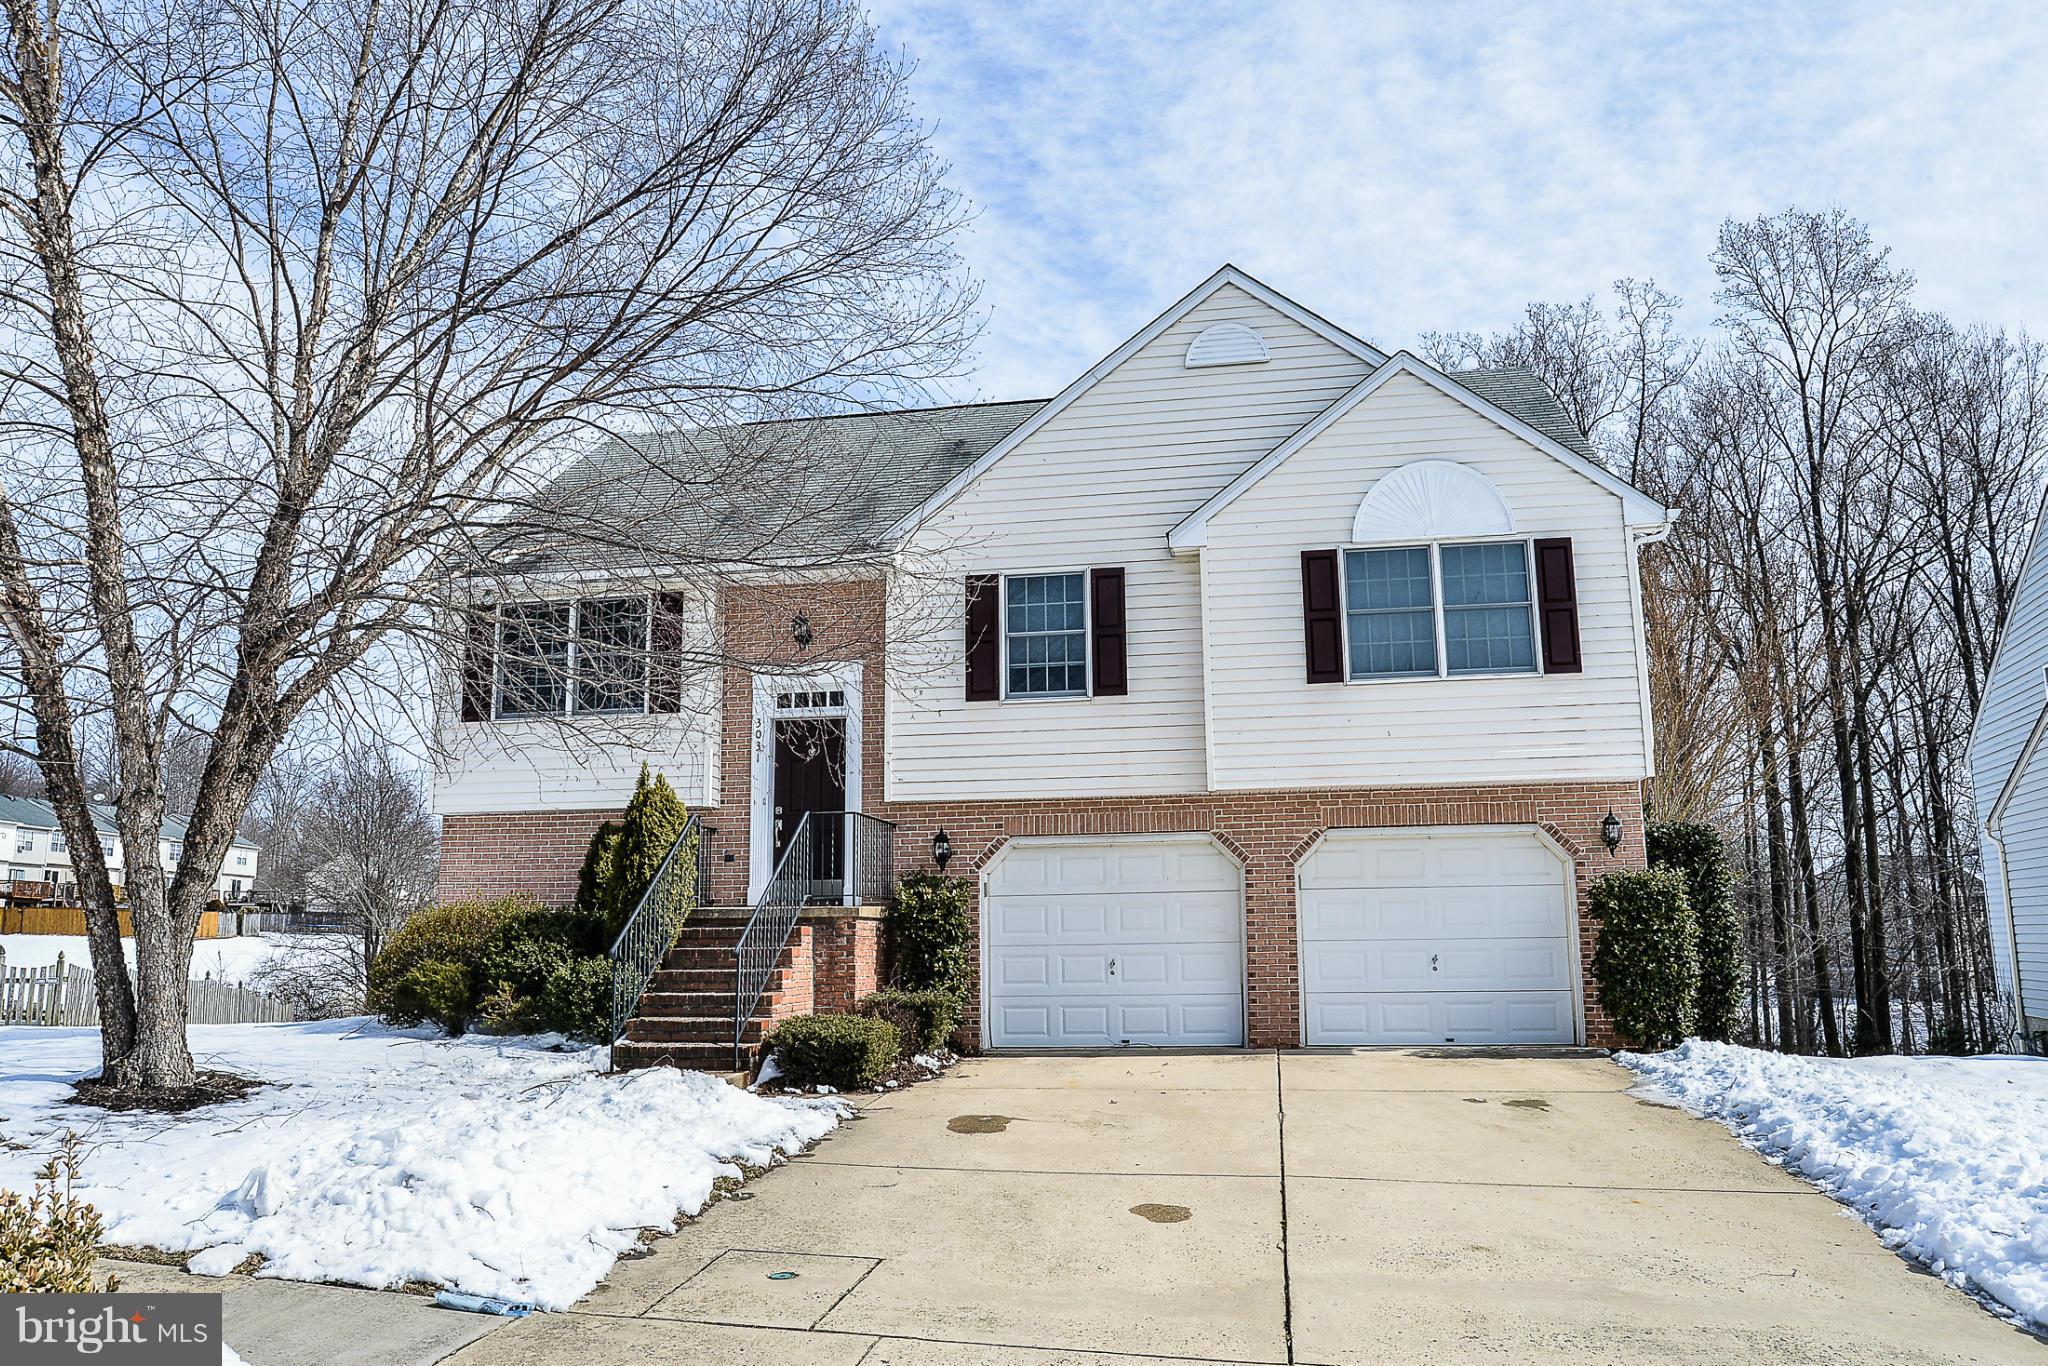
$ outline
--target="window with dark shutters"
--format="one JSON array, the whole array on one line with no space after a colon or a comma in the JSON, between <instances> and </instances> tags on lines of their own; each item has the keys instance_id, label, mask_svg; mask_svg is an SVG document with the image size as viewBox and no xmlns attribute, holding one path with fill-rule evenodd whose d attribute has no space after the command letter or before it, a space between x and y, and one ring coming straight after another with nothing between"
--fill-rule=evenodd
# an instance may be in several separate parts
<instances>
[{"instance_id":1,"label":"window with dark shutters","mask_svg":"<svg viewBox=\"0 0 2048 1366\"><path fill-rule=\"evenodd\" d=\"M1343 653L1342 605L1339 584L1339 557L1336 549L1301 552L1302 597L1307 681L1312 684L1337 683L1344 681Z\"/></svg>"},{"instance_id":2,"label":"window with dark shutters","mask_svg":"<svg viewBox=\"0 0 2048 1366\"><path fill-rule=\"evenodd\" d=\"M460 718L465 724L489 721L492 715L492 695L496 626L495 612L487 605L476 609L467 624L461 679Z\"/></svg>"},{"instance_id":3,"label":"window with dark shutters","mask_svg":"<svg viewBox=\"0 0 2048 1366\"><path fill-rule=\"evenodd\" d=\"M1001 649L999 619L999 577L994 575L974 575L965 579L965 701L999 700L1000 695Z\"/></svg>"},{"instance_id":4,"label":"window with dark shutters","mask_svg":"<svg viewBox=\"0 0 2048 1366\"><path fill-rule=\"evenodd\" d=\"M1129 692L1126 641L1125 570L1120 567L1090 569L1093 688L1094 696L1124 696Z\"/></svg>"},{"instance_id":5,"label":"window with dark shutters","mask_svg":"<svg viewBox=\"0 0 2048 1366\"><path fill-rule=\"evenodd\" d=\"M1533 547L1536 569L1537 606L1545 673L1576 673L1582 670L1577 601L1571 539L1560 537L1534 540Z\"/></svg>"},{"instance_id":6,"label":"window with dark shutters","mask_svg":"<svg viewBox=\"0 0 2048 1366\"><path fill-rule=\"evenodd\" d=\"M683 653L685 642L685 602L682 594L665 592L654 594L649 639L648 684L648 711L657 714L676 714L682 710Z\"/></svg>"}]
</instances>

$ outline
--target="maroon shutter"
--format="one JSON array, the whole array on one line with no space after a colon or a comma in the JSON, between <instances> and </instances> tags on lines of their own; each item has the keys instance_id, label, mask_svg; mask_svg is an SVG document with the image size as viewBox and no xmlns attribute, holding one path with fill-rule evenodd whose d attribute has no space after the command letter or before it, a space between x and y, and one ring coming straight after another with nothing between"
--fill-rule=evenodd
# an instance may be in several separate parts
<instances>
[{"instance_id":1,"label":"maroon shutter","mask_svg":"<svg viewBox=\"0 0 2048 1366\"><path fill-rule=\"evenodd\" d=\"M1343 682L1343 637L1338 552L1334 550L1313 550L1301 552L1303 614L1306 656L1306 679L1311 684Z\"/></svg>"},{"instance_id":2,"label":"maroon shutter","mask_svg":"<svg viewBox=\"0 0 2048 1366\"><path fill-rule=\"evenodd\" d=\"M970 701L998 700L1000 694L999 577L994 575L976 575L966 577L965 642L965 700Z\"/></svg>"},{"instance_id":3,"label":"maroon shutter","mask_svg":"<svg viewBox=\"0 0 2048 1366\"><path fill-rule=\"evenodd\" d=\"M1128 694L1128 679L1126 646L1125 571L1120 567L1090 569L1093 693L1097 696L1123 696Z\"/></svg>"},{"instance_id":4,"label":"maroon shutter","mask_svg":"<svg viewBox=\"0 0 2048 1366\"><path fill-rule=\"evenodd\" d=\"M467 623L461 678L460 718L465 724L490 721L492 713L492 676L496 627L495 612L488 604L475 609Z\"/></svg>"},{"instance_id":5,"label":"maroon shutter","mask_svg":"<svg viewBox=\"0 0 2048 1366\"><path fill-rule=\"evenodd\" d=\"M676 714L682 710L682 692L685 606L683 594L669 592L653 594L648 673L648 711L657 714Z\"/></svg>"},{"instance_id":6,"label":"maroon shutter","mask_svg":"<svg viewBox=\"0 0 2048 1366\"><path fill-rule=\"evenodd\" d=\"M1536 593L1544 668L1547 673L1576 673L1582 671L1575 579L1570 538L1537 539L1533 543L1536 571Z\"/></svg>"}]
</instances>

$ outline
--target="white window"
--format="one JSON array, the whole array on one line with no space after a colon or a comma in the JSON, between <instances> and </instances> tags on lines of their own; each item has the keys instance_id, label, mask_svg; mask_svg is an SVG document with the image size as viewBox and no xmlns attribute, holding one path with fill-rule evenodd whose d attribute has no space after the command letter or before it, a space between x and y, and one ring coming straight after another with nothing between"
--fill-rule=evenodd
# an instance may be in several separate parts
<instances>
[{"instance_id":1,"label":"white window","mask_svg":"<svg viewBox=\"0 0 2048 1366\"><path fill-rule=\"evenodd\" d=\"M175 865L181 862L183 850L182 841L173 841L168 844L168 861Z\"/></svg>"},{"instance_id":2,"label":"white window","mask_svg":"<svg viewBox=\"0 0 2048 1366\"><path fill-rule=\"evenodd\" d=\"M115 856L116 843L114 837L103 835L99 837L100 846L105 857L110 858Z\"/></svg>"},{"instance_id":3,"label":"white window","mask_svg":"<svg viewBox=\"0 0 2048 1366\"><path fill-rule=\"evenodd\" d=\"M234 861L236 867L245 868L249 866L249 856L247 852L238 851L235 855Z\"/></svg>"},{"instance_id":4,"label":"white window","mask_svg":"<svg viewBox=\"0 0 2048 1366\"><path fill-rule=\"evenodd\" d=\"M508 605L500 614L495 708L497 717L547 716L574 713L638 713L646 711L650 616L650 601L645 595L626 598Z\"/></svg>"},{"instance_id":5,"label":"white window","mask_svg":"<svg viewBox=\"0 0 2048 1366\"><path fill-rule=\"evenodd\" d=\"M1005 576L1003 605L1006 693L1012 697L1078 697L1087 695L1087 619L1085 573L1069 573Z\"/></svg>"},{"instance_id":6,"label":"white window","mask_svg":"<svg viewBox=\"0 0 2048 1366\"><path fill-rule=\"evenodd\" d=\"M9 867L8 873L11 881L30 881L31 875L29 868L18 866Z\"/></svg>"},{"instance_id":7,"label":"white window","mask_svg":"<svg viewBox=\"0 0 2048 1366\"><path fill-rule=\"evenodd\" d=\"M34 833L26 829L17 829L15 852L19 854L33 853L35 846Z\"/></svg>"},{"instance_id":8,"label":"white window","mask_svg":"<svg viewBox=\"0 0 2048 1366\"><path fill-rule=\"evenodd\" d=\"M65 837L61 831L53 831L50 836L49 844L50 852L58 854L68 852L68 845Z\"/></svg>"},{"instance_id":9,"label":"white window","mask_svg":"<svg viewBox=\"0 0 2048 1366\"><path fill-rule=\"evenodd\" d=\"M1536 672L1529 544L1520 540L1345 550L1344 555L1345 627L1349 676L1353 680Z\"/></svg>"}]
</instances>

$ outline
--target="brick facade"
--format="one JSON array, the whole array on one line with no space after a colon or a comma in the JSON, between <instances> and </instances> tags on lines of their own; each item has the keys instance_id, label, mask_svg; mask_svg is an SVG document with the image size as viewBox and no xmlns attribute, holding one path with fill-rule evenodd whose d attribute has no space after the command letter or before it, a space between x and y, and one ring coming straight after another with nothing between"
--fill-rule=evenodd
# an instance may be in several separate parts
<instances>
[{"instance_id":1,"label":"brick facade","mask_svg":"<svg viewBox=\"0 0 2048 1366\"><path fill-rule=\"evenodd\" d=\"M1639 783L1571 782L1475 787L1233 792L1185 796L959 803L887 803L881 800L886 672L880 648L883 591L873 580L726 588L722 600L726 651L736 662L726 670L719 808L704 814L713 902L745 903L751 812L754 670L779 665L810 668L856 660L862 664L862 810L895 822L898 874L930 864L930 838L944 827L956 853L948 871L970 878L1009 840L1037 836L1184 832L1211 834L1245 869L1248 1039L1253 1046L1292 1046L1300 1040L1300 993L1294 908L1295 867L1324 830L1442 825L1538 826L1571 855L1576 872L1587 1042L1600 1047L1621 1044L1600 1004L1588 970L1598 933L1586 910L1586 888L1594 877L1645 862ZM526 891L553 903L569 901L590 835L614 810L448 816L443 827L442 897ZM878 921L839 916L803 922L798 972L816 1009L844 1009L878 983L883 949ZM1622 845L1613 856L1600 846L1598 827L1610 808L1623 823ZM812 623L813 644L798 648L790 628L799 611ZM979 997L969 1001L969 1024L978 1028Z\"/></svg>"}]
</instances>

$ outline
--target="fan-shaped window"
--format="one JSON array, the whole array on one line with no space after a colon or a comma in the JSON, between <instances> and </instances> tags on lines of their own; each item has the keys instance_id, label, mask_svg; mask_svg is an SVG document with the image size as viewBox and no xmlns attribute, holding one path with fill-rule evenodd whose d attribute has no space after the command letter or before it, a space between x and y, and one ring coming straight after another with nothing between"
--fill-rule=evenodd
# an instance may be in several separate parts
<instances>
[{"instance_id":1,"label":"fan-shaped window","mask_svg":"<svg viewBox=\"0 0 2048 1366\"><path fill-rule=\"evenodd\" d=\"M1189 368L1261 363L1269 359L1268 347L1258 332L1247 326L1236 322L1219 322L1203 330L1191 343L1186 354L1185 365Z\"/></svg>"},{"instance_id":2,"label":"fan-shaped window","mask_svg":"<svg viewBox=\"0 0 2048 1366\"><path fill-rule=\"evenodd\" d=\"M1514 516L1497 488L1482 473L1454 461L1423 460L1405 464L1379 479L1364 497L1354 520L1353 541L1357 543L1451 539L1513 534Z\"/></svg>"}]
</instances>

